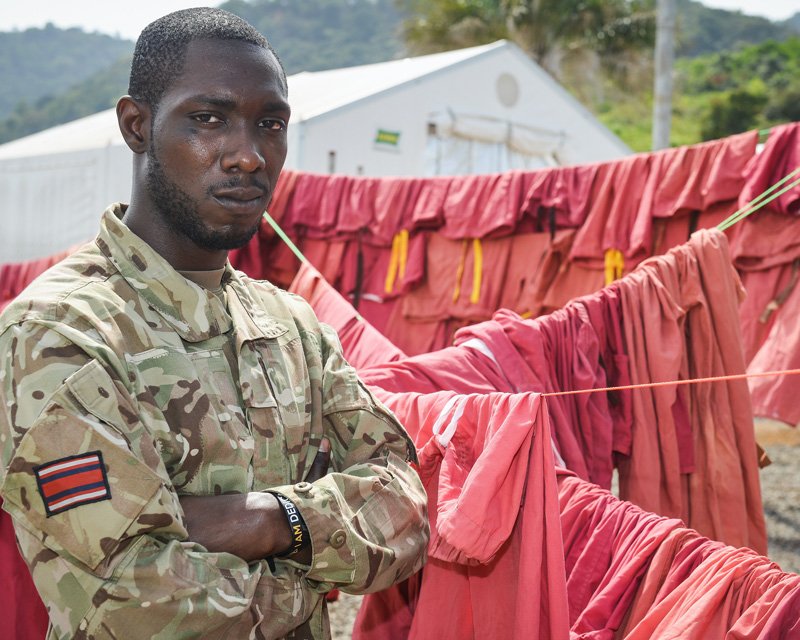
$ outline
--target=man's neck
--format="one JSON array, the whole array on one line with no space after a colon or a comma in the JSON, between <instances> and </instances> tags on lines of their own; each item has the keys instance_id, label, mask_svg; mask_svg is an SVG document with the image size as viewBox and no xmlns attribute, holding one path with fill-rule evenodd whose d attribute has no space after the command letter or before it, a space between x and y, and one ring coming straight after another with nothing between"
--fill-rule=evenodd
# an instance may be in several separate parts
<instances>
[{"instance_id":1,"label":"man's neck","mask_svg":"<svg viewBox=\"0 0 800 640\"><path fill-rule=\"evenodd\" d=\"M225 270L223 267L218 269L202 270L177 270L182 276L200 286L213 292L218 291L221 287L222 280Z\"/></svg>"},{"instance_id":2,"label":"man's neck","mask_svg":"<svg viewBox=\"0 0 800 640\"><path fill-rule=\"evenodd\" d=\"M157 215L152 214L154 208L137 206L137 202L133 199L124 215L122 221L132 232L138 236L160 255L175 269L181 271L203 271L224 268L227 261L229 251L209 249L199 246L186 236L178 234Z\"/></svg>"}]
</instances>

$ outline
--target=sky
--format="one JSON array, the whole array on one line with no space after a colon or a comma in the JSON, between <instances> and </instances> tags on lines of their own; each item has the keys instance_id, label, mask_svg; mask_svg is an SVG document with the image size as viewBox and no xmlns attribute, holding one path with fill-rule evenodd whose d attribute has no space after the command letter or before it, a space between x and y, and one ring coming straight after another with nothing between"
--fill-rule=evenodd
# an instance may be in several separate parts
<instances>
[{"instance_id":1,"label":"sky","mask_svg":"<svg viewBox=\"0 0 800 640\"><path fill-rule=\"evenodd\" d=\"M0 31L23 30L30 27L43 27L48 21L62 28L78 26L89 32L95 31L134 40L145 26L160 16L175 10L196 6L217 6L222 2L218 0L195 1L183 0L138 0L122 9L114 7L106 0L0 0ZM800 10L800 2L796 0L701 0L707 6L741 11L746 14L763 16L773 20L784 20Z\"/></svg>"},{"instance_id":2,"label":"sky","mask_svg":"<svg viewBox=\"0 0 800 640\"><path fill-rule=\"evenodd\" d=\"M132 2L118 5L107 0L0 0L0 31L22 30L32 27L42 27L49 22L60 28L80 27L89 32L95 31L135 41L142 29L154 20L173 11L198 6L218 6L223 0L136 0Z\"/></svg>"},{"instance_id":3,"label":"sky","mask_svg":"<svg viewBox=\"0 0 800 640\"><path fill-rule=\"evenodd\" d=\"M797 0L700 0L701 3L709 7L731 10L738 10L745 14L761 16L777 21L786 19L800 11L800 2Z\"/></svg>"}]
</instances>

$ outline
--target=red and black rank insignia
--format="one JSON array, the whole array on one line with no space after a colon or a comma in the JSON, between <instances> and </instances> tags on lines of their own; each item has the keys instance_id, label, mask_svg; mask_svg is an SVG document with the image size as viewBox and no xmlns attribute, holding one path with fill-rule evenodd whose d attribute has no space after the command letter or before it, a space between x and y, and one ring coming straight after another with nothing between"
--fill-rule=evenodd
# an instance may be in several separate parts
<instances>
[{"instance_id":1,"label":"red and black rank insignia","mask_svg":"<svg viewBox=\"0 0 800 640\"><path fill-rule=\"evenodd\" d=\"M47 515L49 517L82 505L110 499L111 495L101 451L94 451L79 455L67 457L34 467L40 493L43 499Z\"/></svg>"}]
</instances>

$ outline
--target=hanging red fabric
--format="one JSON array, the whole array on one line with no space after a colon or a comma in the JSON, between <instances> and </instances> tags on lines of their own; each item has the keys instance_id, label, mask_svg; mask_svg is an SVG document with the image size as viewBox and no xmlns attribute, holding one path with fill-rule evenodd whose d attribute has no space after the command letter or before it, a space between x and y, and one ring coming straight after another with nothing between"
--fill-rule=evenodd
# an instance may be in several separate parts
<instances>
[{"instance_id":1,"label":"hanging red fabric","mask_svg":"<svg viewBox=\"0 0 800 640\"><path fill-rule=\"evenodd\" d=\"M384 400L407 427L419 449L419 472L428 492L431 533L428 564L411 584L364 597L352 636L357 639L430 638L484 638L488 640L521 637L564 639L568 637L563 557L548 413L539 394L499 394L460 396L449 391L433 394L384 394Z\"/></svg>"}]
</instances>

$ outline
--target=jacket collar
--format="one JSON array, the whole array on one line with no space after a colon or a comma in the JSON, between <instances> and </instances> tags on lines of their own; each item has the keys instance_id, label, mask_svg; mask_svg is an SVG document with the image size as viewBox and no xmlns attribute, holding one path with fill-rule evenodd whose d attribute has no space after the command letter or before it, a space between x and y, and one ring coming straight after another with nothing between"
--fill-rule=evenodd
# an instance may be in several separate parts
<instances>
[{"instance_id":1,"label":"jacket collar","mask_svg":"<svg viewBox=\"0 0 800 640\"><path fill-rule=\"evenodd\" d=\"M128 207L119 203L109 207L103 214L99 233L96 239L97 245L137 294L159 313L172 328L187 342L199 342L227 332L232 327L232 320L221 300L215 295L183 277L160 255L120 221ZM223 286L236 275L228 262L223 277Z\"/></svg>"}]
</instances>

